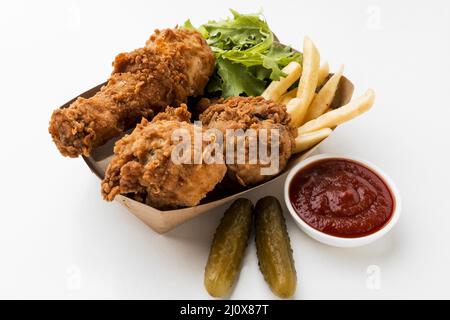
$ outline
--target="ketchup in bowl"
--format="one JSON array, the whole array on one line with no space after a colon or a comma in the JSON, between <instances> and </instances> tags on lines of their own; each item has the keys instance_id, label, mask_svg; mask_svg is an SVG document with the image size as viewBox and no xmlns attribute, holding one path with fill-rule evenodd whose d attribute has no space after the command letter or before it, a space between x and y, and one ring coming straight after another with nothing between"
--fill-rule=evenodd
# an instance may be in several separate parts
<instances>
[{"instance_id":1,"label":"ketchup in bowl","mask_svg":"<svg viewBox=\"0 0 450 320\"><path fill-rule=\"evenodd\" d=\"M375 233L384 227L392 217L395 205L392 193L382 178L365 166L354 161L343 159L323 159L307 166L295 174L289 186L289 196L292 206L300 218L314 229L333 236L347 238L356 238L365 236Z\"/></svg>"}]
</instances>

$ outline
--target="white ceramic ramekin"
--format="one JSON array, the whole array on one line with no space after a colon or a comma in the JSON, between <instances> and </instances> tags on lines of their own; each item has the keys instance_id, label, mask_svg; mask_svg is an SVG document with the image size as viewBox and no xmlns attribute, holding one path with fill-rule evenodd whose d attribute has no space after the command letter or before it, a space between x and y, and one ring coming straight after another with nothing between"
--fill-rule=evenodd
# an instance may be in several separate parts
<instances>
[{"instance_id":1,"label":"white ceramic ramekin","mask_svg":"<svg viewBox=\"0 0 450 320\"><path fill-rule=\"evenodd\" d=\"M300 228L304 232L314 239L318 241L331 246L348 248L366 245L380 238L389 232L397 222L400 216L401 210L401 201L399 192L392 179L388 176L377 166L365 160L356 157L328 154L322 154L309 157L299 163L291 169L285 181L284 190L284 196L287 208L296 223ZM302 169L311 164L325 159L340 159L353 161L362 165L370 169L383 179L390 190L392 194L394 202L394 210L391 218L383 228L372 234L366 236L354 238L346 238L333 236L322 232L308 225L296 212L291 203L289 195L289 186L294 176Z\"/></svg>"}]
</instances>

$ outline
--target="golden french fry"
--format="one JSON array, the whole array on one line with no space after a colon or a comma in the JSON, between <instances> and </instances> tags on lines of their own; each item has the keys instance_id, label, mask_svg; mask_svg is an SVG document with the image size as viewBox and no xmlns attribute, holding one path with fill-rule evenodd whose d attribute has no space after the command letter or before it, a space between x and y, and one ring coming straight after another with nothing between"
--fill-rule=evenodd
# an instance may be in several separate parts
<instances>
[{"instance_id":1,"label":"golden french fry","mask_svg":"<svg viewBox=\"0 0 450 320\"><path fill-rule=\"evenodd\" d=\"M298 127L302 122L310 104L314 96L318 81L318 73L320 62L320 56L317 49L311 40L306 36L304 40L303 57L303 71L301 76L297 93L297 98L290 101L288 111L291 115L291 122L293 126Z\"/></svg>"},{"instance_id":2,"label":"golden french fry","mask_svg":"<svg viewBox=\"0 0 450 320\"><path fill-rule=\"evenodd\" d=\"M291 86L299 79L302 71L302 68L300 64L296 62L291 62L284 68L281 70L288 76L282 77L277 81L273 81L265 90L262 95L265 99L270 100L277 101L289 88Z\"/></svg>"},{"instance_id":3,"label":"golden french fry","mask_svg":"<svg viewBox=\"0 0 450 320\"><path fill-rule=\"evenodd\" d=\"M319 130L303 134L298 136L295 140L295 142L294 153L298 153L306 150L309 149L314 146L321 141L329 136L332 132L333 131L329 128L324 128Z\"/></svg>"},{"instance_id":4,"label":"golden french fry","mask_svg":"<svg viewBox=\"0 0 450 320\"><path fill-rule=\"evenodd\" d=\"M323 85L329 75L329 66L328 62L326 62L320 66L318 76L318 84L317 86L319 87Z\"/></svg>"},{"instance_id":5,"label":"golden french fry","mask_svg":"<svg viewBox=\"0 0 450 320\"><path fill-rule=\"evenodd\" d=\"M344 70L344 66L341 66L339 70L329 79L319 92L312 102L305 117L305 122L315 119L322 115L330 106L332 102L334 97Z\"/></svg>"},{"instance_id":6,"label":"golden french fry","mask_svg":"<svg viewBox=\"0 0 450 320\"><path fill-rule=\"evenodd\" d=\"M323 128L331 128L343 123L356 117L369 110L372 106L374 102L375 98L375 92L371 89L369 89L361 96L349 102L348 104L337 109L335 109L322 115L318 118L310 121L306 123L298 129L298 134L301 135L305 133L314 131L319 130Z\"/></svg>"},{"instance_id":7,"label":"golden french fry","mask_svg":"<svg viewBox=\"0 0 450 320\"><path fill-rule=\"evenodd\" d=\"M282 95L278 101L276 102L287 105L290 100L296 97L297 92L298 88L295 88Z\"/></svg>"},{"instance_id":8,"label":"golden french fry","mask_svg":"<svg viewBox=\"0 0 450 320\"><path fill-rule=\"evenodd\" d=\"M292 126L297 127L298 127L299 122L301 124L307 112L307 107L300 98L294 98L290 100L286 106L287 112L290 114L291 118L291 122Z\"/></svg>"},{"instance_id":9,"label":"golden french fry","mask_svg":"<svg viewBox=\"0 0 450 320\"><path fill-rule=\"evenodd\" d=\"M286 99L284 102L285 106L286 104L287 111L291 116L291 123L298 123L303 124L306 116L308 112L308 108L307 106L302 104L302 101L298 98L294 98L286 97ZM316 95L314 92L314 97L315 99ZM298 125L295 126L298 127Z\"/></svg>"},{"instance_id":10,"label":"golden french fry","mask_svg":"<svg viewBox=\"0 0 450 320\"><path fill-rule=\"evenodd\" d=\"M320 62L320 55L317 49L312 41L306 36L304 40L303 51L303 71L301 76L299 85L298 90L297 97L305 101L305 104L309 105L318 83L318 73Z\"/></svg>"}]
</instances>

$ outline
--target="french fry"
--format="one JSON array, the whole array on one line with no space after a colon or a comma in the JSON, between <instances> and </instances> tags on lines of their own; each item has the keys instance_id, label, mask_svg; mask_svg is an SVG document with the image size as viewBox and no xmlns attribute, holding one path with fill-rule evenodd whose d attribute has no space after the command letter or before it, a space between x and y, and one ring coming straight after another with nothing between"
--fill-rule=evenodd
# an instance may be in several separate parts
<instances>
[{"instance_id":1,"label":"french fry","mask_svg":"<svg viewBox=\"0 0 450 320\"><path fill-rule=\"evenodd\" d=\"M318 118L310 121L301 126L298 130L298 134L301 135L305 133L319 130L323 128L331 128L341 124L356 117L369 110L372 106L374 102L375 98L375 92L371 89L369 89L361 96L353 100L346 105L339 108L326 113L322 115Z\"/></svg>"},{"instance_id":2,"label":"french fry","mask_svg":"<svg viewBox=\"0 0 450 320\"><path fill-rule=\"evenodd\" d=\"M276 102L287 105L290 100L296 97L297 92L298 88L295 88L282 95L278 101Z\"/></svg>"},{"instance_id":3,"label":"french fry","mask_svg":"<svg viewBox=\"0 0 450 320\"><path fill-rule=\"evenodd\" d=\"M314 96L318 81L318 73L320 62L320 56L317 49L311 40L306 36L304 40L303 57L303 71L301 76L297 93L297 98L290 101L288 105L288 111L291 115L291 124L296 127L300 126L307 112L309 106Z\"/></svg>"},{"instance_id":4,"label":"french fry","mask_svg":"<svg viewBox=\"0 0 450 320\"><path fill-rule=\"evenodd\" d=\"M290 122L293 127L298 127L298 124L301 124L307 112L307 105L302 102L304 101L299 98L293 98L287 103L286 108L291 117L291 122Z\"/></svg>"},{"instance_id":5,"label":"french fry","mask_svg":"<svg viewBox=\"0 0 450 320\"><path fill-rule=\"evenodd\" d=\"M329 79L316 96L308 109L307 115L305 117L305 122L315 119L322 115L330 106L332 102L339 84L339 82L342 76L344 68L342 65L339 70Z\"/></svg>"},{"instance_id":6,"label":"french fry","mask_svg":"<svg viewBox=\"0 0 450 320\"><path fill-rule=\"evenodd\" d=\"M295 140L295 142L294 153L298 153L306 150L309 149L321 141L329 136L332 132L333 131L329 128L324 128L319 130L303 134L298 136Z\"/></svg>"},{"instance_id":7,"label":"french fry","mask_svg":"<svg viewBox=\"0 0 450 320\"><path fill-rule=\"evenodd\" d=\"M288 76L282 77L277 81L273 81L265 90L262 95L265 99L270 100L277 101L289 88L293 84L299 79L302 71L302 68L300 64L296 62L291 62L284 68L281 70Z\"/></svg>"},{"instance_id":8,"label":"french fry","mask_svg":"<svg viewBox=\"0 0 450 320\"><path fill-rule=\"evenodd\" d=\"M325 63L321 65L319 70L318 77L318 84L317 86L319 87L323 85L329 75L329 66L328 62L325 62Z\"/></svg>"}]
</instances>

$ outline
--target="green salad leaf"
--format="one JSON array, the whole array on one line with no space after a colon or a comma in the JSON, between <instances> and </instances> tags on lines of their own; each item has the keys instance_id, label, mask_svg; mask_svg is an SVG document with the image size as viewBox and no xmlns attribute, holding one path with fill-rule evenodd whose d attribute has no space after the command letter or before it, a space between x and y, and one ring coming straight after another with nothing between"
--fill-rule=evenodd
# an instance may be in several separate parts
<instances>
[{"instance_id":1,"label":"green salad leaf","mask_svg":"<svg viewBox=\"0 0 450 320\"><path fill-rule=\"evenodd\" d=\"M289 47L282 46L274 40L274 36L267 23L260 14L242 14L230 9L233 17L218 21L210 21L197 29L207 41L216 57L216 70L207 87L207 92L225 97L244 95L255 96L261 95L271 80L279 80L283 75L282 68L293 61L301 62L301 54L295 52ZM189 19L183 26L189 29L195 29Z\"/></svg>"}]
</instances>

